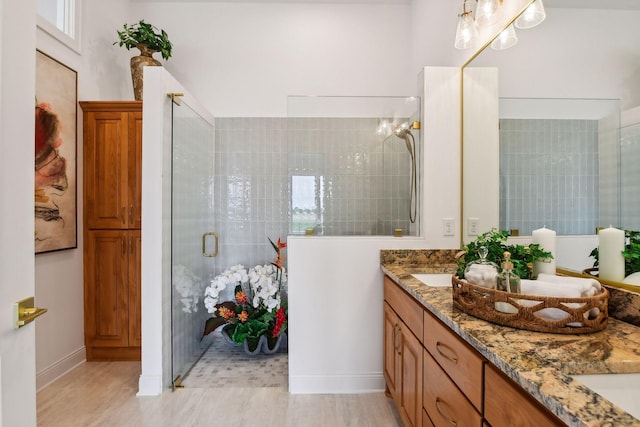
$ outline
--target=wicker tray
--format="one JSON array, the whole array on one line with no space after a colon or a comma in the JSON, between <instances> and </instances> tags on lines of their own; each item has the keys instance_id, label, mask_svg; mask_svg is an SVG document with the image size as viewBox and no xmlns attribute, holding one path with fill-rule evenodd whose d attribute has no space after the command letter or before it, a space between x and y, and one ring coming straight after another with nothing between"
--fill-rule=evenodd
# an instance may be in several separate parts
<instances>
[{"instance_id":1,"label":"wicker tray","mask_svg":"<svg viewBox=\"0 0 640 427\"><path fill-rule=\"evenodd\" d=\"M452 279L453 291L453 301L455 307L471 315L493 323L533 331L563 334L581 334L597 332L604 329L608 322L608 300L609 294L606 288L602 287L602 293L596 296L575 298L539 296L509 293L477 286L454 275ZM563 315L558 309L568 314L566 318L559 320L550 320L539 316L552 314L556 315ZM496 303L504 308L508 308L513 313L507 313L496 309ZM585 312L593 314L585 319ZM539 310L547 310L535 315ZM505 307L505 303L511 305Z\"/></svg>"}]
</instances>

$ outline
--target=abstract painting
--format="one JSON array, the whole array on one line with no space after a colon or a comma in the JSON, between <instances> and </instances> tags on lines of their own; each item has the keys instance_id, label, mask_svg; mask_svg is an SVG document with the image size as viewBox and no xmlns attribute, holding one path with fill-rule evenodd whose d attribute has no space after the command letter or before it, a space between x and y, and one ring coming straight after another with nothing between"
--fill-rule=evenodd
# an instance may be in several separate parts
<instances>
[{"instance_id":1,"label":"abstract painting","mask_svg":"<svg viewBox=\"0 0 640 427\"><path fill-rule=\"evenodd\" d=\"M40 253L77 248L76 148L77 128L77 72L37 49L36 54L35 142L35 254Z\"/></svg>"}]
</instances>

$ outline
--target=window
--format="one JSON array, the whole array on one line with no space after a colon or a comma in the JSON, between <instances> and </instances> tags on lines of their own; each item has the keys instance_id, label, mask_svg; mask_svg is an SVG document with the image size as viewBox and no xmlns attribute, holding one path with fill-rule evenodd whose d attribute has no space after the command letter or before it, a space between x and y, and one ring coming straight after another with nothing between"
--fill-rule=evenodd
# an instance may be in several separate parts
<instances>
[{"instance_id":1,"label":"window","mask_svg":"<svg viewBox=\"0 0 640 427\"><path fill-rule=\"evenodd\" d=\"M80 52L79 21L80 12L79 7L80 0L37 0L37 11L38 15L37 24L39 28L46 32L77 52Z\"/></svg>"}]
</instances>

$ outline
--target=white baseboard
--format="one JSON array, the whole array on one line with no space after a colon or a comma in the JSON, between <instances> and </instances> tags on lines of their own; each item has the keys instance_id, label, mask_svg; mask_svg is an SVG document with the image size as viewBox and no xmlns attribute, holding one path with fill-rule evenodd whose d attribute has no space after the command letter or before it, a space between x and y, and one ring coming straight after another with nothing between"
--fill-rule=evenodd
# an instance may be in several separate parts
<instances>
[{"instance_id":1,"label":"white baseboard","mask_svg":"<svg viewBox=\"0 0 640 427\"><path fill-rule=\"evenodd\" d=\"M162 384L162 377L159 375L140 375L139 380L139 389L136 395L139 396L154 396L161 395L163 391Z\"/></svg>"},{"instance_id":2,"label":"white baseboard","mask_svg":"<svg viewBox=\"0 0 640 427\"><path fill-rule=\"evenodd\" d=\"M355 374L333 375L321 374L323 375L289 375L289 392L293 394L357 394L383 392L385 389L385 383L383 373L371 373L369 374Z\"/></svg>"},{"instance_id":3,"label":"white baseboard","mask_svg":"<svg viewBox=\"0 0 640 427\"><path fill-rule=\"evenodd\" d=\"M62 359L37 373L36 374L36 388L38 392L79 365L86 362L86 349L84 346L66 356Z\"/></svg>"}]
</instances>

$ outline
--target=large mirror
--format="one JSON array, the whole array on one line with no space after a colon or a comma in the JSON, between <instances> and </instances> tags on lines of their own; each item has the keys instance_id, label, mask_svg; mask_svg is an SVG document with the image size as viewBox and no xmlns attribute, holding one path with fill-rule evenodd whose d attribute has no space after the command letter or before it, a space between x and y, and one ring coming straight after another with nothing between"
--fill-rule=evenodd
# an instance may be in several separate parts
<instances>
[{"instance_id":1,"label":"large mirror","mask_svg":"<svg viewBox=\"0 0 640 427\"><path fill-rule=\"evenodd\" d=\"M548 18L536 28L517 31L518 43L508 50L494 51L489 46L464 67L463 156L463 192L462 209L463 241L473 240L476 234L495 227L522 229L522 235L547 224L547 218L534 218L534 210L523 203L534 199L536 206L556 203L556 209L562 196L565 209L564 218L557 217L558 224L574 224L577 217L584 227L560 229L560 234L581 234L587 255L597 242L594 226L614 225L630 229L639 229L640 187L638 124L640 97L640 51L636 48L640 35L640 2L620 0L544 0ZM563 154L551 145L550 159L555 158L554 167L562 173L572 167L571 180L583 194L598 195L588 201L567 184L567 172L563 176L564 191L559 191L559 182L542 179L542 188L536 193L525 191L523 181L537 181L523 174L513 182L500 175L501 159L500 136L518 133L529 140L552 133L565 144L579 146L576 155L564 155L564 165L559 165ZM560 129L562 125L593 130L591 146L596 147L600 139L597 131L610 126L609 138L617 141L615 154L608 153L609 159L599 157L606 152L586 154L586 148L569 141ZM542 161L530 152L510 154L517 159L509 168L531 174ZM520 205L508 205L500 196L501 191L520 198ZM598 212L595 219L586 220L586 212L590 209ZM583 117L575 116L580 109L592 110ZM600 185L610 186L610 193L602 192ZM550 168L540 167L540 174L548 173ZM526 224L510 222L517 217ZM557 109L558 117L550 116ZM582 162L585 167L575 169ZM468 105L468 96L474 100ZM505 218L510 212L512 219Z\"/></svg>"}]
</instances>

